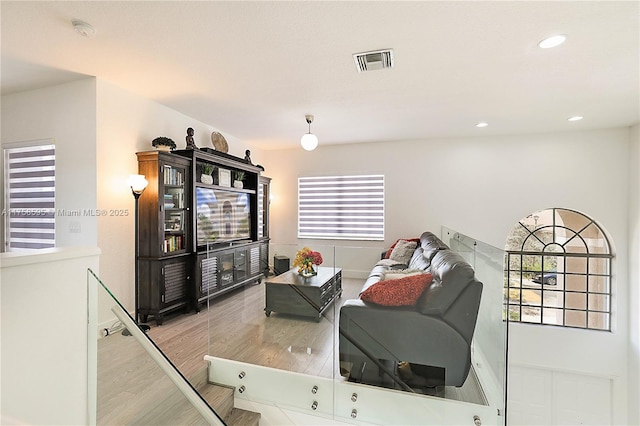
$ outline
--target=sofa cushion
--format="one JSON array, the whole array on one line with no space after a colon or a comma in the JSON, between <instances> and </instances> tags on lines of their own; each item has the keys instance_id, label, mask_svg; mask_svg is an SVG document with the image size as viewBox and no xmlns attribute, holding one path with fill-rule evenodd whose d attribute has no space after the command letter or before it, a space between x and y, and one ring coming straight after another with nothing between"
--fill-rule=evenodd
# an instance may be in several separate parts
<instances>
[{"instance_id":1,"label":"sofa cushion","mask_svg":"<svg viewBox=\"0 0 640 426\"><path fill-rule=\"evenodd\" d=\"M431 274L419 272L406 274L401 278L387 279L379 281L365 290L360 296L363 301L373 303L384 306L415 306L421 295L431 282L433 278Z\"/></svg>"},{"instance_id":2,"label":"sofa cushion","mask_svg":"<svg viewBox=\"0 0 640 426\"><path fill-rule=\"evenodd\" d=\"M417 242L413 241L401 240L397 242L390 255L389 259L398 261L405 264L408 264L417 246Z\"/></svg>"},{"instance_id":3,"label":"sofa cushion","mask_svg":"<svg viewBox=\"0 0 640 426\"><path fill-rule=\"evenodd\" d=\"M408 268L416 270L420 270L427 271L430 265L429 261L423 256L423 251L422 247L417 247L412 256L411 260L409 261Z\"/></svg>"},{"instance_id":4,"label":"sofa cushion","mask_svg":"<svg viewBox=\"0 0 640 426\"><path fill-rule=\"evenodd\" d=\"M433 275L433 282L430 286L422 295L417 304L418 309L422 314L437 315L442 316L451 305L465 289L468 284L474 281L474 272L471 266L458 254L449 250L441 250L436 252L431 262L431 268L430 270Z\"/></svg>"},{"instance_id":5,"label":"sofa cushion","mask_svg":"<svg viewBox=\"0 0 640 426\"><path fill-rule=\"evenodd\" d=\"M386 258L390 258L390 256L393 250L399 241L413 241L417 243L421 242L420 241L420 238L403 238L395 241L389 248L386 252L385 256L384 257Z\"/></svg>"},{"instance_id":6,"label":"sofa cushion","mask_svg":"<svg viewBox=\"0 0 640 426\"><path fill-rule=\"evenodd\" d=\"M432 258L438 251L443 250L447 250L450 248L434 234L428 231L422 234L420 238L420 245L423 250L423 255L428 262L431 262Z\"/></svg>"}]
</instances>

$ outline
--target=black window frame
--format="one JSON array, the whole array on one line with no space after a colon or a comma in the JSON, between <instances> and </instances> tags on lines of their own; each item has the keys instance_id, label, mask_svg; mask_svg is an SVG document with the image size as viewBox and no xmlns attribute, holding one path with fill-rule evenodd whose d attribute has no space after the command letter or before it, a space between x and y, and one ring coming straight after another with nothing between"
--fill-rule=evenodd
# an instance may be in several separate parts
<instances>
[{"instance_id":1,"label":"black window frame","mask_svg":"<svg viewBox=\"0 0 640 426\"><path fill-rule=\"evenodd\" d=\"M505 251L505 298L507 305L506 313L509 321L523 323L605 331L611 331L612 303L612 260L611 245L606 234L596 221L577 211L563 208L550 208L530 215L517 223L509 237L512 241ZM578 215L583 219L580 229L573 229L555 221L563 214ZM598 231L604 244L598 251L593 249L584 233ZM545 321L545 312L562 312L560 324ZM567 317L573 314L573 318L579 318L584 312L584 325L577 325L577 321L567 321ZM537 224L538 219L546 214L552 218L552 223ZM525 292L539 296L540 302L527 300ZM572 305L568 300L584 300L584 308ZM569 282L578 283L582 281L580 277L584 277L584 288L580 290L581 284L566 287ZM555 270L548 269L553 263L548 260L555 260ZM537 278L540 286L529 283ZM563 282L562 288L553 288L559 282ZM543 249L531 250L530 246L539 246ZM536 317L535 311L539 311L537 322L531 319ZM546 235L552 237L545 241L541 235ZM535 218L535 225L531 227L531 218ZM527 320L523 320L527 313L531 314ZM599 317L604 325L597 325ZM569 237L563 241L560 235ZM555 274L555 282L551 281Z\"/></svg>"}]
</instances>

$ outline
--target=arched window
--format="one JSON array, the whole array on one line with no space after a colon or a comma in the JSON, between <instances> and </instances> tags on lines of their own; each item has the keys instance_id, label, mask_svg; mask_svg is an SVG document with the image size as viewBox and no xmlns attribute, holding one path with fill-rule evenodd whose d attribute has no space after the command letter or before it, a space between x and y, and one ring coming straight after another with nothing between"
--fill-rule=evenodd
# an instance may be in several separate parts
<instances>
[{"instance_id":1,"label":"arched window","mask_svg":"<svg viewBox=\"0 0 640 426\"><path fill-rule=\"evenodd\" d=\"M611 330L611 262L612 256L609 242L601 228L590 218L575 211L558 208L553 208L536 212L519 221L509 235L506 246L506 283L508 294L508 312L510 321L601 330Z\"/></svg>"}]
</instances>

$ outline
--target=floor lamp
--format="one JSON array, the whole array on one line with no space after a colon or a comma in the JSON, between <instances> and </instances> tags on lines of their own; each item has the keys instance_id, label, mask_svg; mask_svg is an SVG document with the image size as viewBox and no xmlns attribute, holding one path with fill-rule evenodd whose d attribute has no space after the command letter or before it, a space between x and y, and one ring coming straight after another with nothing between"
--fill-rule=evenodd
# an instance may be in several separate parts
<instances>
[{"instance_id":1,"label":"floor lamp","mask_svg":"<svg viewBox=\"0 0 640 426\"><path fill-rule=\"evenodd\" d=\"M146 332L151 328L147 325L143 324L139 324L139 316L138 312L139 300L139 239L139 215L138 210L139 198L147 187L148 183L144 175L129 175L129 183L135 202L135 211L134 215L135 227L134 235L135 241L135 263L134 261L135 275L134 281L135 287L135 298L134 321L143 332Z\"/></svg>"}]
</instances>

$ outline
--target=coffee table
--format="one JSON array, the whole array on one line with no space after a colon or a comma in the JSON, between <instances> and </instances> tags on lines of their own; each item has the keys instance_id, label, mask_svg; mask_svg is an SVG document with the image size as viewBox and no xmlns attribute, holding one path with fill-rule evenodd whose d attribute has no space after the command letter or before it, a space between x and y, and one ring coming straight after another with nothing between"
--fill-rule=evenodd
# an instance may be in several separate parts
<instances>
[{"instance_id":1,"label":"coffee table","mask_svg":"<svg viewBox=\"0 0 640 426\"><path fill-rule=\"evenodd\" d=\"M264 310L267 317L273 312L312 317L319 322L323 313L342 293L341 268L325 267L317 267L317 275L307 278L300 276L296 267L280 275L268 278L265 282L265 306Z\"/></svg>"}]
</instances>

